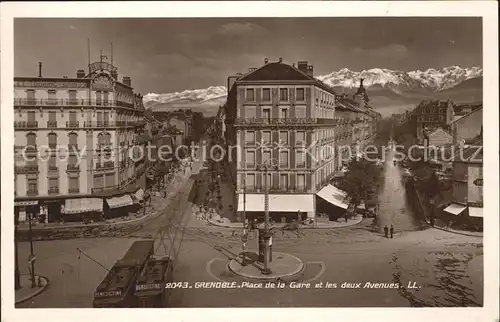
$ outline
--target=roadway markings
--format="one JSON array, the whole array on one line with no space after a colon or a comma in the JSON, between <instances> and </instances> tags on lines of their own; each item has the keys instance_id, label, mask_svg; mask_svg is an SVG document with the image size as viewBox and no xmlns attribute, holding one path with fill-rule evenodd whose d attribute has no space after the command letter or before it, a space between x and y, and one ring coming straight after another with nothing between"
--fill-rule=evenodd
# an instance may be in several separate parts
<instances>
[{"instance_id":1,"label":"roadway markings","mask_svg":"<svg viewBox=\"0 0 500 322\"><path fill-rule=\"evenodd\" d=\"M304 281L305 282L312 282L318 279L323 275L326 270L326 265L324 262L318 261L313 261L311 262L306 262L305 265L305 270L307 270L307 265L317 264L320 265L321 268L319 272L313 277L309 279Z\"/></svg>"},{"instance_id":2,"label":"roadway markings","mask_svg":"<svg viewBox=\"0 0 500 322\"><path fill-rule=\"evenodd\" d=\"M217 261L227 261L226 259L216 258L212 258L211 260L207 262L206 267L206 271L212 278L221 282L223 282L225 281L221 279L216 276L212 273L211 268L212 264L216 262Z\"/></svg>"}]
</instances>

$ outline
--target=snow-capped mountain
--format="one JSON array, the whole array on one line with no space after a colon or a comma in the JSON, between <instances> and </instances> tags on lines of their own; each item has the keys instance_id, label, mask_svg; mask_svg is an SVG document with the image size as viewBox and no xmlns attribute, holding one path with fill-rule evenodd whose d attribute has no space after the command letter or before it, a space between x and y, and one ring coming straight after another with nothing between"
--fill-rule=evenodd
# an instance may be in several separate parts
<instances>
[{"instance_id":1,"label":"snow-capped mountain","mask_svg":"<svg viewBox=\"0 0 500 322\"><path fill-rule=\"evenodd\" d=\"M417 70L408 72L377 68L355 72L345 68L329 74L316 77L320 80L333 87L353 88L359 86L359 82L360 78L364 78L364 86L367 88L377 85L394 91L400 93L410 90L419 90L438 91L450 88L468 79L482 76L482 68L478 67L466 68L462 68L458 66L452 66L439 69L428 69L424 71Z\"/></svg>"},{"instance_id":2,"label":"snow-capped mountain","mask_svg":"<svg viewBox=\"0 0 500 322\"><path fill-rule=\"evenodd\" d=\"M364 85L371 97L383 97L385 101L390 100L399 102L395 104L400 106L401 102L418 101L422 95L429 97L441 97L440 93L448 93L450 89L466 81L481 77L483 71L481 67L462 68L456 65L439 69L430 68L424 71L418 70L408 72L378 68L360 71L352 71L346 68L316 77L340 92L351 92L359 86L360 78L364 79ZM216 109L212 112L213 107L218 106L224 103L227 93L226 86L211 86L205 89L186 90L179 92L161 94L151 93L144 96L145 107L154 109L183 108L199 109L210 114L216 113Z\"/></svg>"}]
</instances>

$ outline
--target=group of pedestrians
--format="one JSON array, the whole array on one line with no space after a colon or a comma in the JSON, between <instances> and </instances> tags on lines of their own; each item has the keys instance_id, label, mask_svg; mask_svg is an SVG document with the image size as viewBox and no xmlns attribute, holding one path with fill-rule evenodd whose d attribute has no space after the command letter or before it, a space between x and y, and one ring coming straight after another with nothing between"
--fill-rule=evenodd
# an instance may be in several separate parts
<instances>
[{"instance_id":1,"label":"group of pedestrians","mask_svg":"<svg viewBox=\"0 0 500 322\"><path fill-rule=\"evenodd\" d=\"M389 238L389 232L390 234L390 238L393 238L394 230L394 228L392 224L391 223L390 228L386 225L385 224L384 230L384 234L386 238Z\"/></svg>"}]
</instances>

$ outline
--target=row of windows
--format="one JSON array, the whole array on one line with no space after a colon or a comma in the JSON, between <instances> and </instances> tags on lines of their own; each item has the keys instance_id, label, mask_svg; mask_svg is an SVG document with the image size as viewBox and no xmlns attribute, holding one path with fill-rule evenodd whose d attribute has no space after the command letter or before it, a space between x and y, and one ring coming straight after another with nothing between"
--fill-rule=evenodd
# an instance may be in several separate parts
<instances>
[{"instance_id":1,"label":"row of windows","mask_svg":"<svg viewBox=\"0 0 500 322\"><path fill-rule=\"evenodd\" d=\"M39 194L39 185L38 178L27 178L26 182L27 184L27 195L35 195ZM79 177L68 177L68 193L80 193L79 181ZM48 194L55 193L60 193L59 188L60 178L48 178Z\"/></svg>"},{"instance_id":2,"label":"row of windows","mask_svg":"<svg viewBox=\"0 0 500 322\"><path fill-rule=\"evenodd\" d=\"M257 93L255 88L246 88L245 97L245 102L254 102L257 100L256 93ZM289 91L294 89L283 88L279 88L279 100L285 102L289 102ZM305 101L305 88L295 88L295 101L299 101L301 102ZM261 101L266 102L271 102L271 88L263 88L262 91Z\"/></svg>"},{"instance_id":3,"label":"row of windows","mask_svg":"<svg viewBox=\"0 0 500 322\"><path fill-rule=\"evenodd\" d=\"M257 108L253 106L243 106L245 118L257 118ZM294 108L295 114L294 118L306 118L307 114L306 113L306 106L297 106ZM278 113L278 118L285 119L291 117L291 112L289 108L285 107L280 107ZM262 107L260 111L260 118L265 119L271 119L272 117L271 108L267 107Z\"/></svg>"},{"instance_id":4,"label":"row of windows","mask_svg":"<svg viewBox=\"0 0 500 322\"><path fill-rule=\"evenodd\" d=\"M279 174L279 181L275 183L274 176L268 172L266 181L266 174L254 173L247 173L244 179L243 186L248 190L264 189L266 184L267 184L268 189L274 189L278 188L282 190L287 190L292 188L300 190L306 189L306 174L292 174L288 173L284 174ZM292 187L290 183L291 176L295 176L295 187ZM261 178L260 186L258 186L257 181L258 176L262 177Z\"/></svg>"},{"instance_id":5,"label":"row of windows","mask_svg":"<svg viewBox=\"0 0 500 322\"><path fill-rule=\"evenodd\" d=\"M263 131L259 131L245 130L245 144L256 144L256 132L260 132L261 136L261 143L264 144L273 142L272 135L273 131L269 131L263 130ZM306 144L306 131L295 131L295 145L301 145ZM290 144L290 131L279 131L279 143L286 145Z\"/></svg>"},{"instance_id":6,"label":"row of windows","mask_svg":"<svg viewBox=\"0 0 500 322\"><path fill-rule=\"evenodd\" d=\"M96 98L97 100L101 100L106 101L109 99L109 92L105 91L97 91L95 92ZM29 100L35 100L36 98L36 92L38 92L34 89L27 89L26 92L28 101ZM76 100L77 98L77 91L75 90L68 90L68 96L69 100ZM56 99L56 96L57 90L53 89L49 89L48 91L47 89L48 99ZM59 91L60 93L63 91Z\"/></svg>"},{"instance_id":7,"label":"row of windows","mask_svg":"<svg viewBox=\"0 0 500 322\"><path fill-rule=\"evenodd\" d=\"M246 149L245 152L245 164L246 168L256 168L257 164L256 160L257 151ZM305 151L301 150L295 152L295 168L306 168L306 156ZM279 160L278 160L280 168L290 168L290 151L280 151L279 154ZM268 150L261 151L262 164L270 164L272 161L272 151Z\"/></svg>"},{"instance_id":8,"label":"row of windows","mask_svg":"<svg viewBox=\"0 0 500 322\"><path fill-rule=\"evenodd\" d=\"M98 111L94 113L98 121L107 122L111 121L110 115L114 113ZM137 118L133 118L127 117L122 114L118 114L116 118L117 121L139 121L142 119ZM39 111L27 111L27 122L36 122L36 114ZM57 111L49 111L48 114L49 118L48 119L49 122L57 122ZM73 121L77 122L78 120L77 115L78 117L78 111L69 111L69 118L70 122ZM90 122L92 114L89 110L87 114L87 118ZM62 111L61 117L64 113ZM43 114L42 115L43 118Z\"/></svg>"}]
</instances>

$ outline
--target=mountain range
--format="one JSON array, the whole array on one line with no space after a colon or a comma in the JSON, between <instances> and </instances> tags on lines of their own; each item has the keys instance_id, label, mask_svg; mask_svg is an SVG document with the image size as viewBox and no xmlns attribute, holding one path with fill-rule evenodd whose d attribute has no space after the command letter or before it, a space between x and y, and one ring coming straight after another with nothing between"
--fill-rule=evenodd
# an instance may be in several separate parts
<instances>
[{"instance_id":1,"label":"mountain range","mask_svg":"<svg viewBox=\"0 0 500 322\"><path fill-rule=\"evenodd\" d=\"M418 70L408 72L395 70L377 68L360 71L352 71L346 68L316 77L319 80L333 87L336 92L353 94L360 83L361 78L370 98L370 104L378 111L384 115L388 115L392 113L398 113L414 108L422 99L452 99L458 103L482 101L482 67L463 68L456 65L439 69L430 68L424 71ZM217 112L218 106L223 105L228 91L225 86L211 86L204 89L186 90L179 92L160 94L150 93L144 96L144 105L156 111L166 111L170 109L189 109L202 112L206 115L211 116Z\"/></svg>"}]
</instances>

